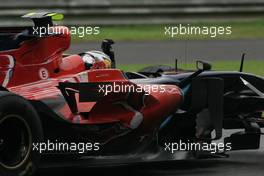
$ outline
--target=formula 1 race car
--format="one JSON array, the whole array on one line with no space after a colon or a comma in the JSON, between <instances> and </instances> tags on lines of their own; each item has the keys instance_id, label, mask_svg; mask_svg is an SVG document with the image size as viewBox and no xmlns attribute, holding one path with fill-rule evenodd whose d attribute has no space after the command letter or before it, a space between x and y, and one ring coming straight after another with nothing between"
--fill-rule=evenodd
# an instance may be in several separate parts
<instances>
[{"instance_id":1,"label":"formula 1 race car","mask_svg":"<svg viewBox=\"0 0 264 176\"><path fill-rule=\"evenodd\" d=\"M113 161L124 163L130 161L139 160L148 148L153 145L160 125L179 106L183 99L181 91L176 85L164 85L156 90L149 90L147 95L140 84L135 84L128 80L120 70L108 68L113 67L114 59L110 49L111 40L103 41L102 46L103 52L91 51L74 55L66 55L62 53L70 47L70 35L66 26L53 26L53 20L61 18L62 14L52 13L30 13L22 17L32 19L35 25L31 27L23 27L1 28L0 49L1 82L0 103L0 176L30 175L37 169L39 160L49 156L54 156L51 162L61 164L71 160L63 159L63 162L54 162L61 156L71 156L71 158L87 156L90 165L113 163ZM126 87L137 91L109 91L113 86ZM54 31L40 35L37 30Z\"/></svg>"},{"instance_id":2,"label":"formula 1 race car","mask_svg":"<svg viewBox=\"0 0 264 176\"><path fill-rule=\"evenodd\" d=\"M233 149L259 148L260 129L263 125L262 112L264 108L264 82L263 78L249 74L233 72L217 72L209 71L212 65L201 61L197 62L197 71L170 75L163 74L155 78L150 78L140 73L126 73L114 68L115 63L114 54L111 48L113 40L104 40L102 44L102 51L90 51L79 54L71 55L63 54L70 46L70 35L67 27L53 25L53 20L62 18L62 14L52 13L30 13L22 17L34 20L34 27L13 28L0 28L0 66L1 70L0 111L0 176L32 175L40 167L49 167L81 165L90 166L101 166L182 159L225 156L225 151L230 149L230 143ZM245 127L245 133L234 134L225 140L224 147L215 151L199 149L182 151L175 145L180 143L210 146L212 141L222 137L222 128L235 128ZM40 36L36 29L44 29L54 31Z\"/></svg>"}]
</instances>

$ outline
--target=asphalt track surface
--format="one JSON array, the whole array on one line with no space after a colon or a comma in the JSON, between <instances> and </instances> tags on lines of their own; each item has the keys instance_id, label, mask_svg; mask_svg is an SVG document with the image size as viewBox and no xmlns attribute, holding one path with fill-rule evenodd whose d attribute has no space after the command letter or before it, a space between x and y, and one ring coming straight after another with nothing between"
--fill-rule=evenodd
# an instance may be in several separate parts
<instances>
[{"instance_id":1,"label":"asphalt track surface","mask_svg":"<svg viewBox=\"0 0 264 176\"><path fill-rule=\"evenodd\" d=\"M204 160L188 161L179 161L158 163L154 163L141 165L131 166L126 166L103 168L67 168L47 170L43 170L36 174L36 176L57 176L61 175L66 176L102 176L106 175L121 176L183 176L245 176L263 176L264 170L264 152L250 151L244 152L233 152L229 158L225 159Z\"/></svg>"},{"instance_id":2,"label":"asphalt track surface","mask_svg":"<svg viewBox=\"0 0 264 176\"><path fill-rule=\"evenodd\" d=\"M260 150L237 151L229 152L230 158L200 160L182 161L177 161L157 163L149 163L137 165L103 168L76 167L68 168L44 169L40 170L35 176L56 176L60 175L67 176L100 176L102 175L113 176L185 176L264 176L264 138L262 137ZM114 48L116 52L116 56L118 63L125 64L152 63L170 63L175 57L185 59L186 47L187 45L188 61L205 58L209 60L234 59L240 59L241 52L246 52L248 57L252 59L264 59L264 40L234 40L232 41L173 41L137 42L133 41L129 42L117 42ZM78 53L89 50L100 48L100 42L87 42L83 43L73 44L70 50L71 53ZM229 135L230 131L224 134ZM90 166L88 162L86 166Z\"/></svg>"},{"instance_id":3,"label":"asphalt track surface","mask_svg":"<svg viewBox=\"0 0 264 176\"><path fill-rule=\"evenodd\" d=\"M242 53L247 53L247 59L251 59L264 60L264 40L197 40L191 41L186 41L122 41L118 41L113 45L116 56L117 64L162 64L174 63L175 58L179 59L182 63L189 62L199 59L210 61L219 60L240 60ZM90 50L96 50L100 49L100 41L96 42L89 42L73 43L69 51L67 52L74 53L79 53Z\"/></svg>"},{"instance_id":4,"label":"asphalt track surface","mask_svg":"<svg viewBox=\"0 0 264 176\"><path fill-rule=\"evenodd\" d=\"M89 162L85 163L80 167L74 166L72 167L62 168L42 169L35 174L35 176L57 176L61 175L66 176L129 176L264 176L264 139L262 136L261 141L261 147L259 150L255 150L233 151L228 153L229 157L228 158L214 159L192 160L183 160L166 162L150 163L146 163L142 164L125 166L109 167L103 167L93 168L89 167ZM229 136L233 132L237 132L230 130L224 132L224 136Z\"/></svg>"},{"instance_id":5,"label":"asphalt track surface","mask_svg":"<svg viewBox=\"0 0 264 176\"><path fill-rule=\"evenodd\" d=\"M256 152L250 152L242 152L234 153L231 157L227 159L190 161L180 161L165 163L146 164L139 166L119 167L91 169L80 168L70 169L51 170L44 172L38 174L38 176L87 176L149 176L263 176L264 170L263 164L264 160L264 153Z\"/></svg>"}]
</instances>

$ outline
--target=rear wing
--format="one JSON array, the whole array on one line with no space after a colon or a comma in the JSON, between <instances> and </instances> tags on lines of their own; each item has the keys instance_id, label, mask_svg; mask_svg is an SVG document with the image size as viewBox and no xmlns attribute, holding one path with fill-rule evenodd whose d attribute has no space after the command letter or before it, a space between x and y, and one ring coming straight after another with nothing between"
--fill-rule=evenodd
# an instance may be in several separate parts
<instances>
[{"instance_id":1,"label":"rear wing","mask_svg":"<svg viewBox=\"0 0 264 176\"><path fill-rule=\"evenodd\" d=\"M53 21L61 21L64 17L64 15L60 13L43 12L30 12L32 13L28 13L22 16L22 18L28 18L33 20L35 26L46 26L50 25L48 26L53 26Z\"/></svg>"}]
</instances>

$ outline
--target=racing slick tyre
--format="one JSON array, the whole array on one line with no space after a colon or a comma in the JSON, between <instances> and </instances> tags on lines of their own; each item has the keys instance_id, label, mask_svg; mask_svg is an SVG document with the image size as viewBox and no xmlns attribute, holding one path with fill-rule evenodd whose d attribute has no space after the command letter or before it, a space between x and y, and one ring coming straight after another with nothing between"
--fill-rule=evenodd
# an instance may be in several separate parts
<instances>
[{"instance_id":1,"label":"racing slick tyre","mask_svg":"<svg viewBox=\"0 0 264 176\"><path fill-rule=\"evenodd\" d=\"M0 176L25 176L32 175L36 169L40 158L38 151L33 151L33 143L40 143L43 139L43 134L41 122L39 117L33 106L24 98L9 92L0 91Z\"/></svg>"}]
</instances>

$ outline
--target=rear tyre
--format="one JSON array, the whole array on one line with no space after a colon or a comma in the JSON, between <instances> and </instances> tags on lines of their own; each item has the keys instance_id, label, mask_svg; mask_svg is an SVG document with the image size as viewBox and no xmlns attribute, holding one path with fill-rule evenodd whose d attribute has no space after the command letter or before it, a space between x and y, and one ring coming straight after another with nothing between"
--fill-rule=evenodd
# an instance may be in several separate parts
<instances>
[{"instance_id":1,"label":"rear tyre","mask_svg":"<svg viewBox=\"0 0 264 176\"><path fill-rule=\"evenodd\" d=\"M37 150L33 151L33 143L40 143L43 139L43 135L42 126L40 120L37 113L32 105L28 101L21 97L17 95L13 94L9 92L5 92L1 91L0 94L0 176L25 176L32 175L35 171L38 165L40 156Z\"/></svg>"}]
</instances>

